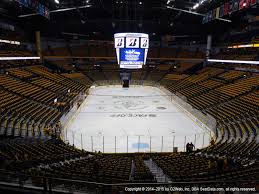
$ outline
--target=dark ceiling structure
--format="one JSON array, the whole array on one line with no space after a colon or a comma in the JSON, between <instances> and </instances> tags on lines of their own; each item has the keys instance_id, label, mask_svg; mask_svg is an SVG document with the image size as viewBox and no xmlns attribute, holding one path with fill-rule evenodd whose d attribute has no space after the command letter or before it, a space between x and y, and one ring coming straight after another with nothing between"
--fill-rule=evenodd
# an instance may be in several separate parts
<instances>
[{"instance_id":1,"label":"dark ceiling structure","mask_svg":"<svg viewBox=\"0 0 259 194\"><path fill-rule=\"evenodd\" d=\"M17 3L11 3L7 0L1 3L1 7L7 10L7 14L12 17L21 22L32 30L38 29L45 35L57 37L63 34L76 34L108 40L112 38L114 33L119 32L144 32L149 34L155 38L153 39L159 38L164 35L185 36L190 35L191 37L200 33L200 27L196 26L201 24L202 18L201 16L189 14L169 9L166 7L176 7L180 9L189 10L195 3L195 2L184 0L59 0L59 4L52 0L48 1L48 5L50 9L50 18L49 20L41 16L35 15L32 11L17 5Z\"/></svg>"},{"instance_id":2,"label":"dark ceiling structure","mask_svg":"<svg viewBox=\"0 0 259 194\"><path fill-rule=\"evenodd\" d=\"M99 39L111 39L116 32L144 32L150 34L155 38L165 35L173 35L177 36L182 35L194 35L200 32L196 25L201 23L202 17L200 16L195 16L188 14L184 14L181 12L168 9L167 6L171 6L183 9L188 10L196 3L191 1L179 0L170 1L166 0L94 0L78 0L74 1L70 0L60 0L60 2L54 9L60 10L70 8L76 8L71 10L52 13L50 26L57 26L60 31L67 33L75 33L93 36L98 36ZM54 34L53 30L52 32L48 32Z\"/></svg>"},{"instance_id":3,"label":"dark ceiling structure","mask_svg":"<svg viewBox=\"0 0 259 194\"><path fill-rule=\"evenodd\" d=\"M71 38L80 36L86 39L109 40L113 40L113 34L117 32L144 32L149 34L151 40L160 40L164 37L169 37L179 41L206 41L206 34L212 34L220 38L229 29L242 25L246 20L240 17L232 18L233 22L229 23L222 21L215 21L205 25L202 22L202 14L224 2L223 0L132 0L46 0L45 4L50 8L50 18L48 19L34 13L35 12L18 4L17 2L8 0L1 0L0 5L0 14L5 17L11 18L27 31L32 33L36 30L40 30L43 36L58 38ZM205 2L196 9L192 8L201 1ZM197 12L200 14L194 14L191 12Z\"/></svg>"}]
</instances>

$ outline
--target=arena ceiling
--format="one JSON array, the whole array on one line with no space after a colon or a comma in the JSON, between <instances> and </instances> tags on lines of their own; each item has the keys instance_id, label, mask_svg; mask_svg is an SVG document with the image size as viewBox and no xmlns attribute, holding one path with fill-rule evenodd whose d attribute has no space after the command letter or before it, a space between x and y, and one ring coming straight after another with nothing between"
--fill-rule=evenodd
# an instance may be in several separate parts
<instances>
[{"instance_id":1,"label":"arena ceiling","mask_svg":"<svg viewBox=\"0 0 259 194\"><path fill-rule=\"evenodd\" d=\"M47 3L51 12L49 20L42 16L36 15L31 10L23 8L13 1L7 0L2 0L0 3L1 8L0 11L1 14L12 18L26 28L27 31L31 31L40 30L44 36L68 38L72 38L76 35L82 38L88 39L109 40L113 39L113 34L117 32L144 32L150 34L151 40L160 40L166 36L170 36L177 40L202 41L206 41L206 34L211 33L221 35L227 28L231 28L235 24L239 25L243 22L238 18L231 24L222 21L218 21L205 25L202 24L202 16L188 13L188 11L198 12L202 14L213 8L223 2L222 0L208 0L195 10L192 8L201 0L49 0Z\"/></svg>"},{"instance_id":2,"label":"arena ceiling","mask_svg":"<svg viewBox=\"0 0 259 194\"><path fill-rule=\"evenodd\" d=\"M179 0L126 0L79 0L60 0L60 4L56 4L56 7L51 9L63 9L75 7L79 9L68 11L53 13L51 17L52 21L52 25L58 25L60 30L66 33L77 33L92 36L97 36L101 39L111 38L115 32L129 31L132 32L142 32L149 33L154 38L169 34L174 35L193 35L200 32L196 25L201 23L201 17L188 14L184 14L181 12L173 10L167 8L167 6L175 7L182 9L188 10L196 3L191 1ZM63 17L67 19L63 23L62 21Z\"/></svg>"}]
</instances>

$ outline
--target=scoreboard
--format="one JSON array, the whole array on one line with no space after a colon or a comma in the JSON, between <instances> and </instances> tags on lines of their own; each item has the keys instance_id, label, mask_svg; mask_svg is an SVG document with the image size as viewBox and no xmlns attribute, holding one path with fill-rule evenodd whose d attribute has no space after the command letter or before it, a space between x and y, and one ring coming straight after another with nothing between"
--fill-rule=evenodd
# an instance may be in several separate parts
<instances>
[{"instance_id":1,"label":"scoreboard","mask_svg":"<svg viewBox=\"0 0 259 194\"><path fill-rule=\"evenodd\" d=\"M118 64L120 65L120 68L129 69L138 69L142 68L142 66L146 64L146 60L149 46L149 38L148 34L138 33L118 33L114 35L114 39L115 45Z\"/></svg>"}]
</instances>

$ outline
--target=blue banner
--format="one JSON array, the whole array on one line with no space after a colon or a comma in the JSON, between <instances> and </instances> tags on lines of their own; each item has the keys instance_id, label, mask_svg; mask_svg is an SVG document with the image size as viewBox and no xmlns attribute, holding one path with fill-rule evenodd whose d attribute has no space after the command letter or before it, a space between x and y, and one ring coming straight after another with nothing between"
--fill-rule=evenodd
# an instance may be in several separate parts
<instances>
[{"instance_id":1,"label":"blue banner","mask_svg":"<svg viewBox=\"0 0 259 194\"><path fill-rule=\"evenodd\" d=\"M47 18L49 18L49 12L48 8L43 4L45 3L40 3L39 0L14 0L16 1L22 5L30 9L34 10L39 14Z\"/></svg>"}]
</instances>

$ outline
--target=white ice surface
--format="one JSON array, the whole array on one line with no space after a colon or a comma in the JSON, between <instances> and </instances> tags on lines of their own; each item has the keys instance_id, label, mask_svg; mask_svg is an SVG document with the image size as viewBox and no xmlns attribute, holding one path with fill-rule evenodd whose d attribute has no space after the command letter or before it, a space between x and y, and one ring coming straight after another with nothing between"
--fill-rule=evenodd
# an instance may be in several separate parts
<instances>
[{"instance_id":1,"label":"white ice surface","mask_svg":"<svg viewBox=\"0 0 259 194\"><path fill-rule=\"evenodd\" d=\"M113 153L114 152L150 152L169 152L173 151L173 145L180 151L184 151L184 143L191 142L195 143L196 148L200 148L208 145L209 139L209 135L199 126L183 112L183 110L170 101L160 89L154 87L142 86L131 87L126 89L117 86L99 87L90 90L90 94L87 98L79 113L71 124L67 130L67 138L69 142L79 148L83 148L90 151L97 151Z\"/></svg>"}]
</instances>

